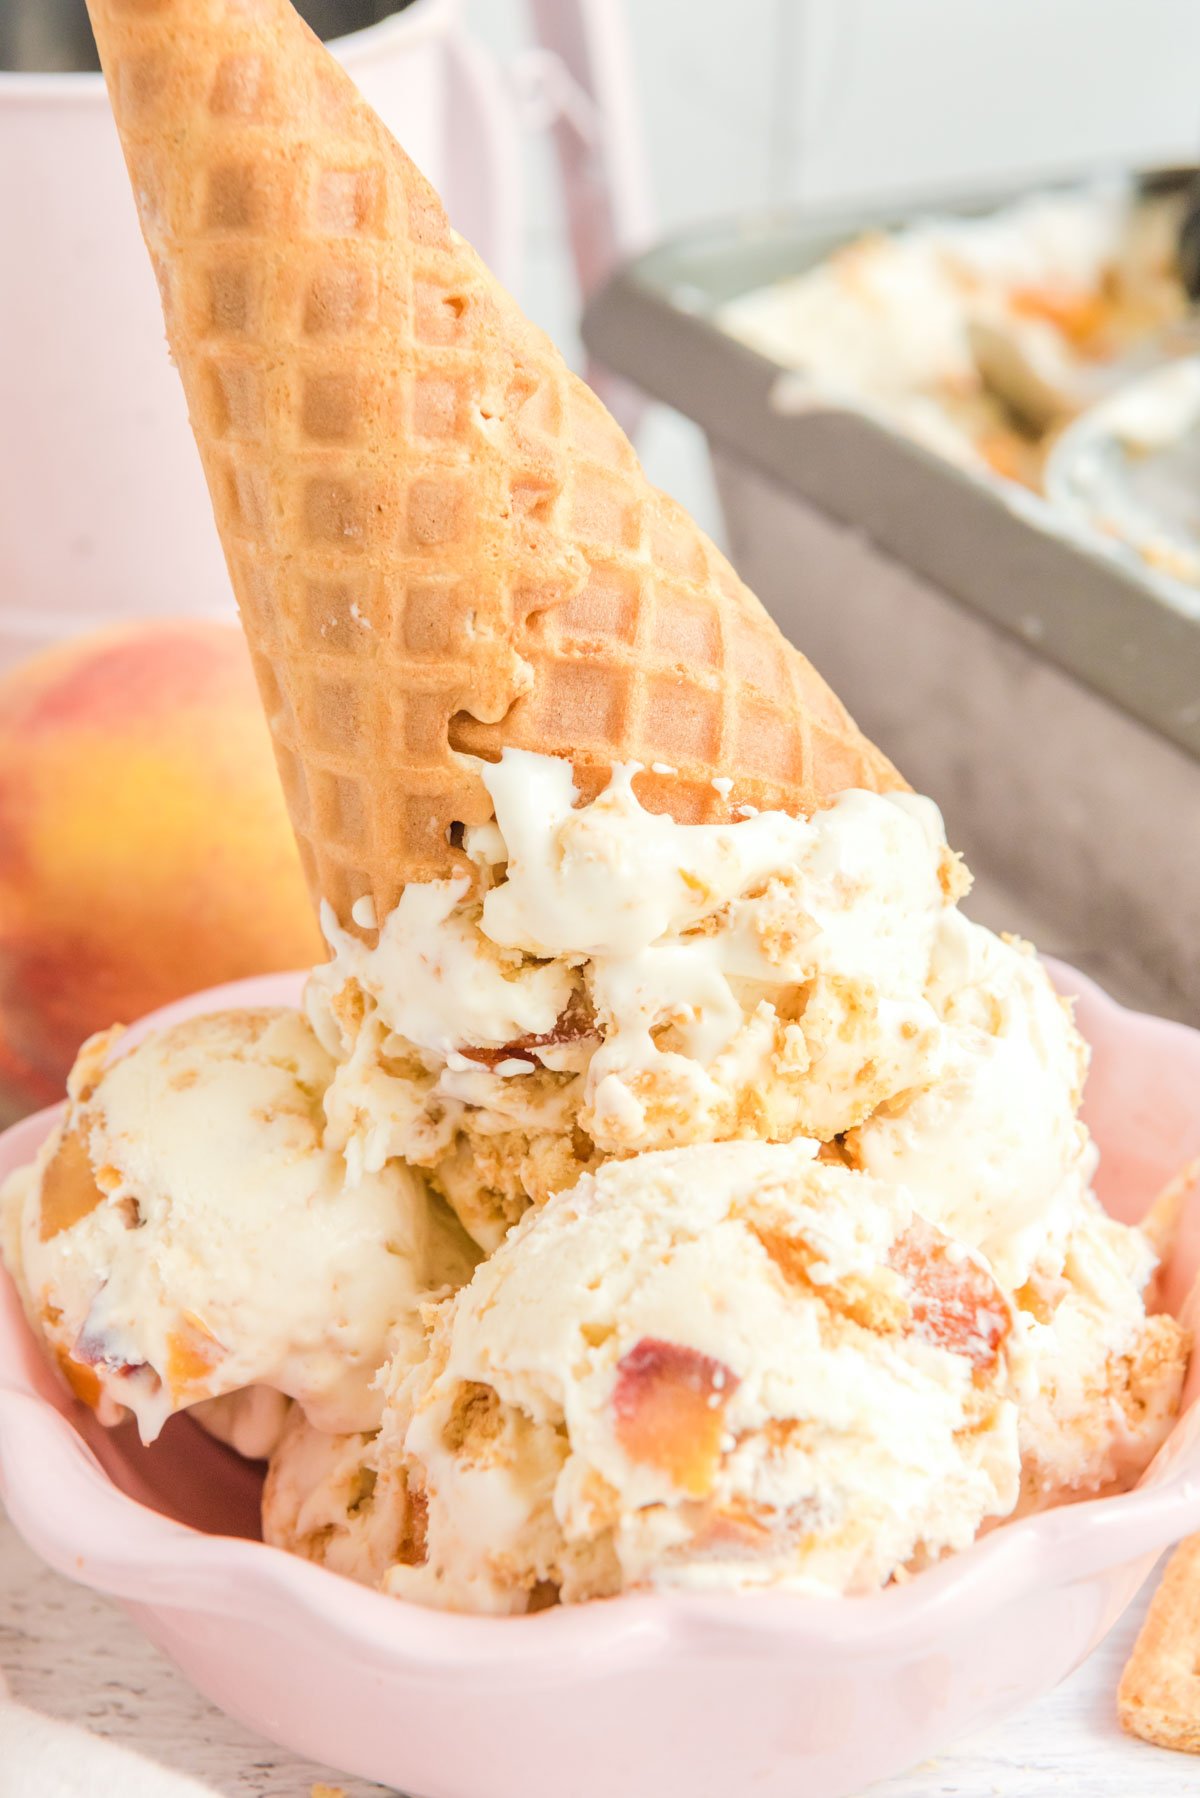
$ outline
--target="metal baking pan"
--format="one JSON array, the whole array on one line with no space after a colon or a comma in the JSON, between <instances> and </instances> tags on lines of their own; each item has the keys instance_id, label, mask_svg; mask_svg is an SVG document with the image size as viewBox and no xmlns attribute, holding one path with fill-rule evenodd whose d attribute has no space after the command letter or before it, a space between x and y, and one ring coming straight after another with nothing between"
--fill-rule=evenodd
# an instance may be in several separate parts
<instances>
[{"instance_id":1,"label":"metal baking pan","mask_svg":"<svg viewBox=\"0 0 1200 1798\"><path fill-rule=\"evenodd\" d=\"M1200 1015L1200 600L1106 548L1024 488L955 467L873 416L815 394L805 410L782 413L772 399L784 369L720 330L713 316L728 299L807 269L865 230L900 226L922 216L973 216L1024 197L1012 188L965 202L924 203L914 211L746 220L659 246L626 268L586 309L583 339L599 361L698 422L709 437L735 565L915 784L935 794L977 873L1015 903L1017 928L1029 919L1044 947L1074 957L1126 997L1181 1016ZM1148 191L1183 185L1193 170L1153 170L1138 177Z\"/></svg>"}]
</instances>

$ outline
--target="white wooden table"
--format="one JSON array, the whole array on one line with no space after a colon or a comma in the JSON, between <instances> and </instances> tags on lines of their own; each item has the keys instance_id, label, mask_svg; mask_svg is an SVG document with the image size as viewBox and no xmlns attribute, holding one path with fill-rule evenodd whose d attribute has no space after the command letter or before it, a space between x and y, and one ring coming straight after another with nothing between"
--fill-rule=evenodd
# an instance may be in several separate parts
<instances>
[{"instance_id":1,"label":"white wooden table","mask_svg":"<svg viewBox=\"0 0 1200 1798\"><path fill-rule=\"evenodd\" d=\"M308 1798L313 1783L323 1780L343 1788L346 1798L378 1798L381 1788L299 1761L217 1712L147 1643L116 1606L44 1569L0 1513L0 1660L15 1697L50 1714L71 1720L209 1783L220 1798ZM1200 1760L1160 1751L1122 1736L1112 1706L1116 1682L1145 1604L1140 1600L1089 1663L1058 1690L1014 1720L968 1741L895 1781L872 1788L872 1798L1186 1798L1200 1793Z\"/></svg>"}]
</instances>

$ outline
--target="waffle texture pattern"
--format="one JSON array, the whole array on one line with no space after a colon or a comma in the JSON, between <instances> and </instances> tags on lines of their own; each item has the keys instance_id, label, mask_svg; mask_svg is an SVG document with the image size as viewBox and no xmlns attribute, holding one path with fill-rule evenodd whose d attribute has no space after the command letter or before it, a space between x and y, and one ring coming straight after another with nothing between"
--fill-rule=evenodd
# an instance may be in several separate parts
<instances>
[{"instance_id":1,"label":"waffle texture pattern","mask_svg":"<svg viewBox=\"0 0 1200 1798\"><path fill-rule=\"evenodd\" d=\"M848 785L882 789L904 783L682 509L650 485L621 429L450 226L438 197L287 0L88 0L123 146L309 882L347 924L354 900L370 893L382 918L406 882L446 876L462 864L455 826L489 817L487 793L465 753L492 758L507 744L572 758L582 791L595 793L615 759L640 761L639 798L685 822L728 817L740 803L806 813Z\"/></svg>"}]
</instances>

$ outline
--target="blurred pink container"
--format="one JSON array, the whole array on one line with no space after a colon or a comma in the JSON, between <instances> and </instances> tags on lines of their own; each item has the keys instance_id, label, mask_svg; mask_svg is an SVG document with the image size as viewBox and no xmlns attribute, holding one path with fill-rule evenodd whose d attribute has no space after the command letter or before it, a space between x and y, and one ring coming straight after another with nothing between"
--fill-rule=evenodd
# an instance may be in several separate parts
<instances>
[{"instance_id":1,"label":"blurred pink container","mask_svg":"<svg viewBox=\"0 0 1200 1798\"><path fill-rule=\"evenodd\" d=\"M233 614L233 603L179 382L166 356L158 295L141 237L101 75L1 73L0 78L0 215L5 237L0 319L0 667L57 637L123 616L160 613ZM461 29L456 0L420 0L409 11L337 42L336 53L447 199L459 225L503 274L513 272L519 235L516 126L497 72Z\"/></svg>"},{"instance_id":2,"label":"blurred pink container","mask_svg":"<svg viewBox=\"0 0 1200 1798\"><path fill-rule=\"evenodd\" d=\"M60 1572L119 1598L148 1634L215 1703L295 1751L427 1798L652 1798L683 1791L691 1798L838 1798L921 1760L964 1731L991 1723L1045 1692L1090 1653L1136 1592L1160 1547L1200 1526L1200 1355L1191 1368L1184 1415L1137 1491L1060 1509L1006 1526L907 1584L868 1598L817 1600L785 1595L640 1595L509 1619L437 1613L389 1599L255 1541L258 1474L180 1417L149 1452L126 1430L106 1433L62 1390L27 1329L12 1287L0 1275L0 1495L28 1541ZM1084 1111L1103 1151L1099 1193L1113 1214L1136 1220L1164 1179L1200 1151L1200 1031L1123 1010L1080 975L1056 969L1095 1052ZM299 977L278 977L203 993L159 1015L160 1021L223 1005L294 1002ZM1200 1204L1188 1216L1169 1273L1167 1303L1181 1310L1200 1264ZM56 1118L49 1111L0 1137L0 1176L29 1158Z\"/></svg>"},{"instance_id":3,"label":"blurred pink container","mask_svg":"<svg viewBox=\"0 0 1200 1798\"><path fill-rule=\"evenodd\" d=\"M0 669L56 639L124 617L156 614L233 615L233 602L179 383L167 357L157 291L140 234L101 75L0 73ZM517 281L521 243L521 134L526 125L554 127L577 263L589 285L608 274L618 249L631 250L646 233L619 0L534 0L541 49L527 52L517 82L466 32L458 0L418 0L402 14L334 42L335 54L443 196L454 222L507 285Z\"/></svg>"}]
</instances>

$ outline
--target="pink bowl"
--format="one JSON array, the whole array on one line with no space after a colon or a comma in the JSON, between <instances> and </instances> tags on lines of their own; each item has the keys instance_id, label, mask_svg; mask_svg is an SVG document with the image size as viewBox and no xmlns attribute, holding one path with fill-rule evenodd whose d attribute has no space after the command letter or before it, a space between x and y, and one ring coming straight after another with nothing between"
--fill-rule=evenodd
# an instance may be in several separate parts
<instances>
[{"instance_id":1,"label":"pink bowl","mask_svg":"<svg viewBox=\"0 0 1200 1798\"><path fill-rule=\"evenodd\" d=\"M55 1569L120 1599L154 1642L219 1706L295 1751L427 1798L612 1798L686 1789L695 1798L753 1791L765 1798L837 1798L926 1757L958 1733L994 1722L1063 1679L1114 1624L1164 1545L1200 1527L1200 1355L1188 1380L1188 1410L1137 1490L1007 1525L905 1586L853 1601L761 1596L642 1595L507 1620L434 1613L388 1599L255 1540L258 1473L180 1417L149 1452L126 1429L106 1434L60 1387L28 1332L11 1285L0 1280L0 1492L19 1531ZM1121 1009L1085 978L1059 967L1055 979L1079 997L1079 1022L1095 1048L1085 1114L1103 1149L1100 1195L1115 1215L1135 1221L1164 1179L1200 1150L1200 1032ZM157 1014L154 1023L224 1004L294 1002L300 979L284 976L214 990ZM1200 1262L1200 1206L1192 1207L1170 1270L1168 1301L1182 1307ZM0 1139L0 1176L30 1158L58 1112L28 1118Z\"/></svg>"}]
</instances>

